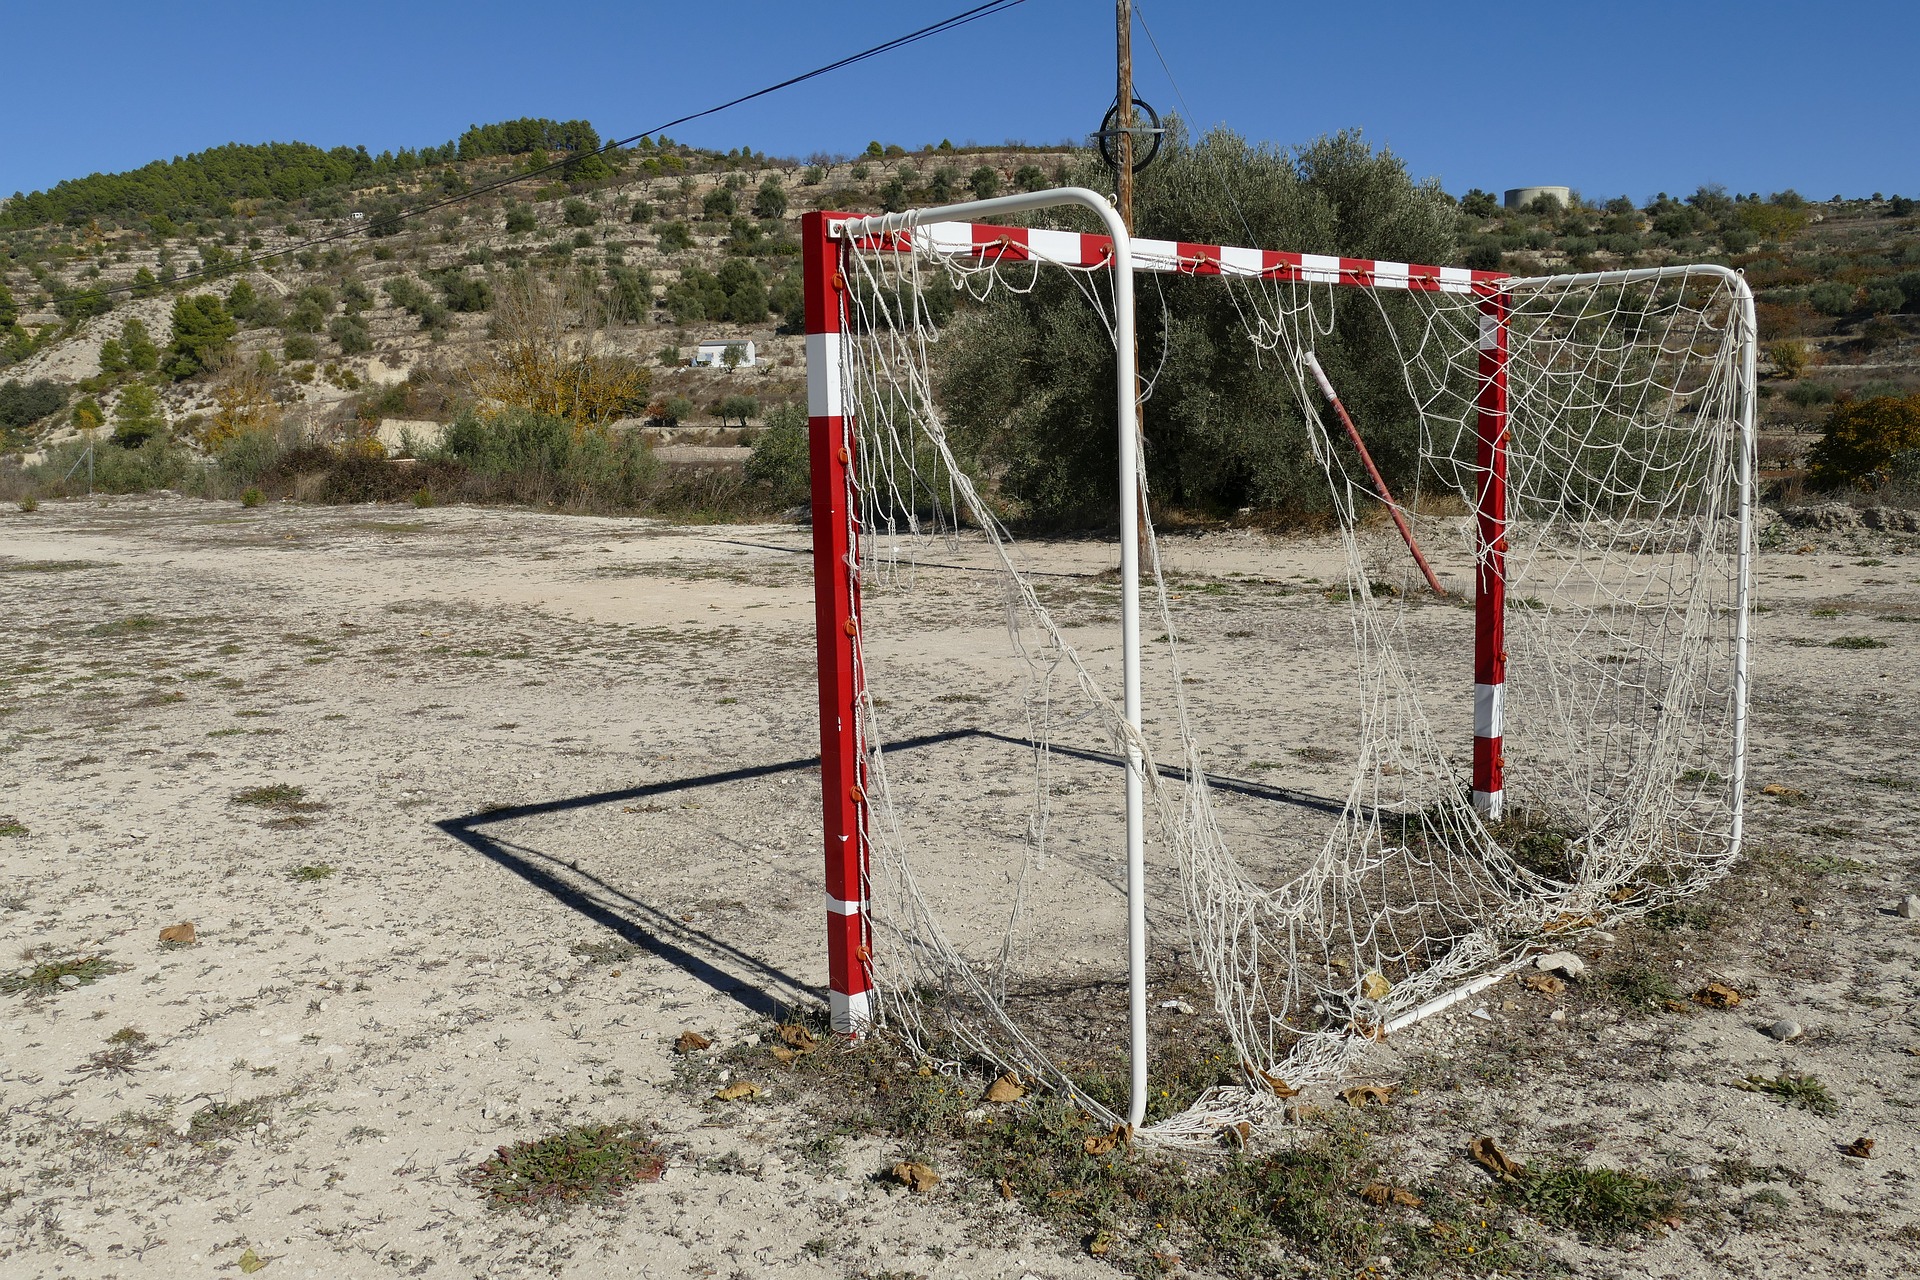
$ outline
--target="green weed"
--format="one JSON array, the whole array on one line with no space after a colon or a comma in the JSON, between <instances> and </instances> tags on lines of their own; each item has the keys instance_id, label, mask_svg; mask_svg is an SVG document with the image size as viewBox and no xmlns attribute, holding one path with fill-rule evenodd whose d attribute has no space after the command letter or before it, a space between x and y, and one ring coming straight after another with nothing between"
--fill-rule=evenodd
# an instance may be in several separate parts
<instances>
[{"instance_id":1,"label":"green weed","mask_svg":"<svg viewBox=\"0 0 1920 1280\"><path fill-rule=\"evenodd\" d=\"M81 1070L88 1073L111 1074L130 1074L140 1060L152 1053L156 1047L145 1033L131 1027L125 1027L107 1038L107 1047L92 1054Z\"/></svg>"},{"instance_id":2,"label":"green weed","mask_svg":"<svg viewBox=\"0 0 1920 1280\"><path fill-rule=\"evenodd\" d=\"M271 784L242 790L232 797L231 804L268 810L278 815L266 825L278 828L310 826L314 820L310 815L325 808L323 804L306 800L305 788L289 784Z\"/></svg>"},{"instance_id":3,"label":"green weed","mask_svg":"<svg viewBox=\"0 0 1920 1280\"><path fill-rule=\"evenodd\" d=\"M1822 1116L1830 1116L1838 1112L1838 1103L1824 1084L1812 1075L1783 1075L1776 1077L1748 1076L1744 1080L1734 1082L1734 1087L1750 1092L1760 1093L1774 1098L1790 1109L1803 1109Z\"/></svg>"},{"instance_id":4,"label":"green weed","mask_svg":"<svg viewBox=\"0 0 1920 1280\"><path fill-rule=\"evenodd\" d=\"M1626 965L1606 971L1600 978L1600 987L1616 1001L1641 1011L1656 1011L1682 999L1682 994L1665 970L1648 965Z\"/></svg>"},{"instance_id":5,"label":"green weed","mask_svg":"<svg viewBox=\"0 0 1920 1280\"><path fill-rule=\"evenodd\" d=\"M483 1193L494 1208L544 1212L585 1202L600 1202L615 1198L629 1186L658 1180L666 1160L644 1127L631 1122L578 1125L548 1136L497 1148L495 1155L465 1175L466 1183Z\"/></svg>"},{"instance_id":6,"label":"green weed","mask_svg":"<svg viewBox=\"0 0 1920 1280\"><path fill-rule=\"evenodd\" d=\"M28 827L17 819L10 815L0 815L0 837L24 837L30 834Z\"/></svg>"},{"instance_id":7,"label":"green weed","mask_svg":"<svg viewBox=\"0 0 1920 1280\"><path fill-rule=\"evenodd\" d=\"M1678 1215L1685 1201L1678 1178L1656 1179L1608 1168L1589 1168L1569 1157L1555 1157L1526 1167L1519 1177L1500 1182L1501 1197L1511 1205L1550 1226L1570 1230L1587 1239L1605 1242L1648 1231Z\"/></svg>"},{"instance_id":8,"label":"green weed","mask_svg":"<svg viewBox=\"0 0 1920 1280\"><path fill-rule=\"evenodd\" d=\"M143 634L156 630L164 624L160 618L150 615L140 614L96 625L88 629L88 635L108 637L116 637Z\"/></svg>"},{"instance_id":9,"label":"green weed","mask_svg":"<svg viewBox=\"0 0 1920 1280\"><path fill-rule=\"evenodd\" d=\"M1867 636L1842 636L1827 642L1827 647L1851 650L1862 650L1879 649L1888 647L1886 642Z\"/></svg>"},{"instance_id":10,"label":"green weed","mask_svg":"<svg viewBox=\"0 0 1920 1280\"><path fill-rule=\"evenodd\" d=\"M111 974L123 971L126 966L113 962L100 953L58 960L44 960L29 967L26 972L18 972L0 976L0 993L44 995L91 984Z\"/></svg>"},{"instance_id":11,"label":"green weed","mask_svg":"<svg viewBox=\"0 0 1920 1280\"><path fill-rule=\"evenodd\" d=\"M327 880L336 874L336 868L323 863L298 866L290 870L289 877L297 883L317 883Z\"/></svg>"}]
</instances>

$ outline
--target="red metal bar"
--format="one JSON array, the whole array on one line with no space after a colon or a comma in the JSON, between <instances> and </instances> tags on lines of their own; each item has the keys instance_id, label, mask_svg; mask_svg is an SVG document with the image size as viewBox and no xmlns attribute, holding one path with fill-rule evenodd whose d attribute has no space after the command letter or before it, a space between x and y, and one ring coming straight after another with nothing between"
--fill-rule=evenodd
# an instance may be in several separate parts
<instances>
[{"instance_id":1,"label":"red metal bar","mask_svg":"<svg viewBox=\"0 0 1920 1280\"><path fill-rule=\"evenodd\" d=\"M1444 597L1446 593L1419 547L1408 524L1368 451L1358 430L1313 353L1309 351L1305 355L1306 362L1321 390L1340 420L1374 484L1377 495L1386 506L1405 543L1432 590L1438 596Z\"/></svg>"},{"instance_id":2,"label":"red metal bar","mask_svg":"<svg viewBox=\"0 0 1920 1280\"><path fill-rule=\"evenodd\" d=\"M844 283L838 243L829 236L829 215L815 211L802 220L803 276L807 352L810 456L830 1009L834 1031L856 1037L873 1022L870 935L866 897L868 852L865 758L858 713L861 677L858 665L860 614L855 446L840 380L840 348Z\"/></svg>"},{"instance_id":3,"label":"red metal bar","mask_svg":"<svg viewBox=\"0 0 1920 1280\"><path fill-rule=\"evenodd\" d=\"M1507 342L1510 295L1492 292L1481 297L1476 437L1476 576L1474 672L1475 694L1475 732L1472 771L1473 803L1486 819L1496 821L1502 816L1504 800L1504 693L1506 658L1504 623L1506 595L1508 428Z\"/></svg>"}]
</instances>

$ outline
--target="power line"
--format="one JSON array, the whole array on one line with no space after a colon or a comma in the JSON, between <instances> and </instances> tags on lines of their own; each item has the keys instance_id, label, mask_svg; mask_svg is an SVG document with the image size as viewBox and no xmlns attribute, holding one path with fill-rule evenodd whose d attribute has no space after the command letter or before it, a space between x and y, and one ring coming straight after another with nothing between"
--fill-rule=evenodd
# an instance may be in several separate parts
<instances>
[{"instance_id":1,"label":"power line","mask_svg":"<svg viewBox=\"0 0 1920 1280\"><path fill-rule=\"evenodd\" d=\"M1025 0L991 0L901 36L706 109L693 112L604 145L584 156L575 153L527 172L515 174L401 213L376 218L364 227L350 227L251 259L249 268L370 232L377 226L386 228L573 165L586 157L606 154L648 137L817 78L1017 7ZM130 283L67 293L49 299L54 304L88 294L102 296L129 293L142 286ZM227 265L183 273L164 283L167 287L196 279L234 274L239 268Z\"/></svg>"}]
</instances>

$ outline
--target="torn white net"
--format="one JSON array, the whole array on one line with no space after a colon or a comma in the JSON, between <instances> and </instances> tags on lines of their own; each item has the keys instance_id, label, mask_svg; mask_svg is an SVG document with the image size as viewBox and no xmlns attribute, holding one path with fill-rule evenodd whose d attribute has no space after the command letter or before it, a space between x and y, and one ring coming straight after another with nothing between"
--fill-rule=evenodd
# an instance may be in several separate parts
<instances>
[{"instance_id":1,"label":"torn white net","mask_svg":"<svg viewBox=\"0 0 1920 1280\"><path fill-rule=\"evenodd\" d=\"M1096 729L1113 752L1141 751L1167 900L1157 905L1156 936L1182 931L1180 958L1203 978L1245 1084L1217 1087L1141 1132L1148 1141L1210 1140L1222 1123L1276 1121L1275 1097L1343 1073L1356 1055L1435 1001L1528 952L1697 891L1724 872L1738 851L1746 461L1742 382L1752 339L1737 278L1714 268L1613 279L1512 280L1508 344L1506 817L1490 825L1474 812L1467 781L1469 737L1455 716L1436 726L1421 693L1473 681L1466 658L1420 642L1431 617L1384 539L1371 482L1327 428L1303 357L1332 340L1339 308L1368 307L1383 320L1419 420L1420 463L1411 493L1396 494L1418 540L1463 565L1486 553L1475 538L1481 305L1474 295L1228 278L1253 357L1292 387L1325 481L1345 559L1352 661L1328 674L1357 704L1360 731L1345 799L1285 871L1239 826L1227 837L1182 678L1176 610L1150 526L1148 604L1164 632L1149 730L1136 736L1118 712L1110 678L1071 643L1042 576L996 517L988 478L972 475L949 439L936 394L942 330L927 302L932 282L981 300L1031 287L1041 271L1071 272L1087 307L1111 315L1109 273L1049 262L988 262L854 239L844 243L843 377L861 523L861 563L847 566L867 611L859 655L861 726L869 767L873 970L887 1021L930 1051L957 1045L1066 1091L1107 1124L1122 1118L1077 1084L1074 1039L1101 1034L1048 1009L1081 998L1059 975L1059 945L1029 926L1072 917L1071 905L1038 912L1035 894L1087 893L1086 881L1047 872L1063 772L1057 744ZM1011 695L1030 746L1025 824L993 835L1012 855L978 863L993 892L931 891L928 867L978 855L992 823L981 795L1014 791L1007 755L970 795L920 796L926 780L887 751L891 704L875 645L911 646L914 583L936 551L998 586L1018 677Z\"/></svg>"}]
</instances>

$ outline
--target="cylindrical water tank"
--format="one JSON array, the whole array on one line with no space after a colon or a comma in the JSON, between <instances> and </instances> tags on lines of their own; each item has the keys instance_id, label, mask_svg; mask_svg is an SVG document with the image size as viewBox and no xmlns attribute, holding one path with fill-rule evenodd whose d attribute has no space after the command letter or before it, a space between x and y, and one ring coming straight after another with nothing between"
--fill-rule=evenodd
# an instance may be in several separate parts
<instances>
[{"instance_id":1,"label":"cylindrical water tank","mask_svg":"<svg viewBox=\"0 0 1920 1280\"><path fill-rule=\"evenodd\" d=\"M1509 209L1523 209L1530 205L1539 197L1546 196L1557 202L1563 209L1571 204L1571 192L1568 186L1548 185L1550 186L1531 186L1509 189L1504 193L1504 206Z\"/></svg>"}]
</instances>

